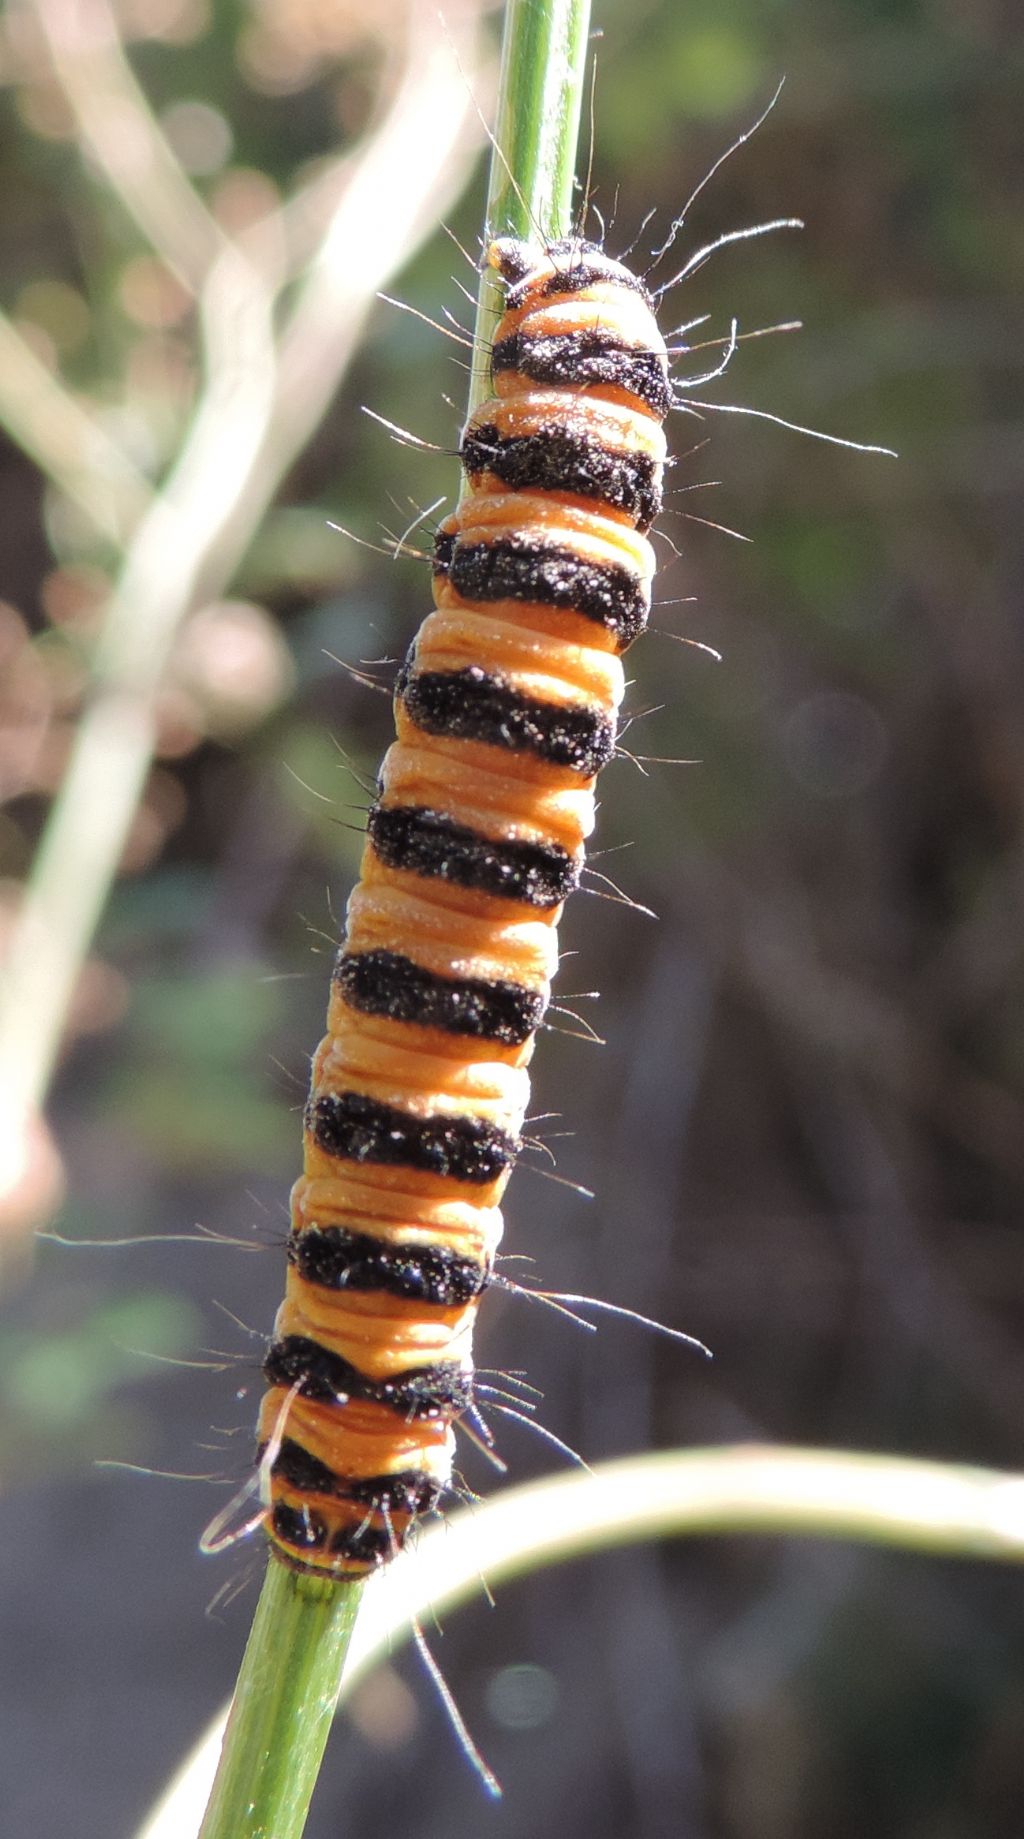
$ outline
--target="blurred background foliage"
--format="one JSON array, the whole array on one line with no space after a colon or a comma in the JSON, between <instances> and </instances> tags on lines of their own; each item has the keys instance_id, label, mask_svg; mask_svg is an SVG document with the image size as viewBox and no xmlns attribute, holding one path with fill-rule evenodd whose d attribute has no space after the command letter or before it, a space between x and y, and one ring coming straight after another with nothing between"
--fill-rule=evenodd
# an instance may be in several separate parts
<instances>
[{"instance_id":1,"label":"blurred background foliage","mask_svg":"<svg viewBox=\"0 0 1024 1839\"><path fill-rule=\"evenodd\" d=\"M1020 19L1008 0L600 1L594 193L616 252L656 206L650 239L786 73L777 111L698 199L687 244L791 211L809 230L722 252L669 301L667 324L709 313L708 338L802 317L805 331L747 344L708 397L900 449L900 462L845 453L740 416L677 417L657 629L632 655L630 749L698 766L614 764L604 784L599 866L659 920L583 897L567 913L565 997L609 1043L598 1053L566 1016L538 1053L535 1100L562 1179L596 1189L593 1203L524 1166L508 1197L509 1242L555 1286L591 1291L691 1328L716 1349L711 1369L617 1326L590 1340L507 1299L487 1306L482 1362L528 1368L552 1428L592 1458L663 1444L773 1437L1020 1465L1024 1072L1022 993L1021 283L1024 253ZM378 302L348 374L221 595L187 610L159 693L157 758L69 1022L47 1130L36 1128L3 1220L2 1461L5 1803L12 1832L125 1833L231 1680L260 1561L246 1551L218 1570L195 1555L197 1532L224 1497L211 1486L94 1468L97 1458L236 1480L249 1463L260 1343L276 1305L307 1058L320 1033L332 944L357 861L366 791L390 731L384 685L430 599L424 563L373 552L454 488L463 352L417 318ZM1015 1576L858 1550L751 1539L619 1554L511 1587L446 1633L442 1662L509 1796L486 1816L423 1679L390 1669L364 1688L333 1751L309 1831L469 1833L494 1816L511 1832L776 1839L1016 1836L1024 1791L1023 1615ZM125 477L106 533L11 440L4 442L0 667L0 913L8 929L82 709L122 534L172 464L202 386L194 290L119 202L87 149L43 40L90 19L80 0L12 6L4 22L3 305L17 339L120 452ZM367 10L338 0L123 0L116 15L135 72L180 167L230 234L284 235L282 208L375 124L410 28L405 0ZM464 314L483 196L480 172L393 287L418 312ZM128 1251L30 1243L54 1213L65 1238L147 1240ZM506 1452L517 1476L548 1466L548 1451L510 1430ZM442 449L412 452L359 412L364 403ZM164 1241L196 1223L237 1243ZM224 1577L242 1601L202 1619Z\"/></svg>"}]
</instances>

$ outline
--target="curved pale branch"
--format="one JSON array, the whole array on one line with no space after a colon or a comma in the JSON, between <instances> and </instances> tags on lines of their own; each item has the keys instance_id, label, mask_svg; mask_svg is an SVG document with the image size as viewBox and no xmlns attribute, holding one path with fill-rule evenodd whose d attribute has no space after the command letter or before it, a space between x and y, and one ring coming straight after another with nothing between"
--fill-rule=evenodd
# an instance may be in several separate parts
<instances>
[{"instance_id":1,"label":"curved pale branch","mask_svg":"<svg viewBox=\"0 0 1024 1839\"><path fill-rule=\"evenodd\" d=\"M199 294L209 271L224 249L227 239L188 179L158 123L125 55L115 16L105 0L33 0L56 75L76 119L83 144L142 233L193 294Z\"/></svg>"},{"instance_id":2,"label":"curved pale branch","mask_svg":"<svg viewBox=\"0 0 1024 1839\"><path fill-rule=\"evenodd\" d=\"M0 421L42 472L80 508L103 536L122 544L150 501L150 482L108 433L59 382L5 315L0 314Z\"/></svg>"},{"instance_id":3,"label":"curved pale branch","mask_svg":"<svg viewBox=\"0 0 1024 1839\"><path fill-rule=\"evenodd\" d=\"M481 1593L481 1576L491 1586L544 1565L645 1538L743 1532L821 1536L870 1542L929 1553L1024 1562L1024 1475L857 1452L753 1446L667 1452L616 1462L506 1491L428 1531L367 1587L345 1667L342 1696L408 1632L412 1625ZM195 1839L217 1763L226 1711L209 1726L136 1839Z\"/></svg>"}]
</instances>

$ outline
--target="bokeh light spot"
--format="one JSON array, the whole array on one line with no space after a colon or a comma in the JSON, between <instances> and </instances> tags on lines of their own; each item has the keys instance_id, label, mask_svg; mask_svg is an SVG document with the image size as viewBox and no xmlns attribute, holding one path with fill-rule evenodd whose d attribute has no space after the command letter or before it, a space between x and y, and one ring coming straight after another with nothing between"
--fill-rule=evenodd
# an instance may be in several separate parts
<instances>
[{"instance_id":1,"label":"bokeh light spot","mask_svg":"<svg viewBox=\"0 0 1024 1839\"><path fill-rule=\"evenodd\" d=\"M550 1722L558 1707L560 1695L557 1679L546 1669L530 1662L503 1667L492 1676L486 1690L487 1708L494 1722L507 1729L516 1730L537 1729Z\"/></svg>"}]
</instances>

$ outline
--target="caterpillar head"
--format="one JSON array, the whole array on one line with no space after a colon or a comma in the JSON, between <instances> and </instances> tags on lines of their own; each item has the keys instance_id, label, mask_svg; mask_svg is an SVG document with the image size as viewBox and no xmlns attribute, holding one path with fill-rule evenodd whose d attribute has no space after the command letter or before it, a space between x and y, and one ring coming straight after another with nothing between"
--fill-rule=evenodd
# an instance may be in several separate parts
<instances>
[{"instance_id":1,"label":"caterpillar head","mask_svg":"<svg viewBox=\"0 0 1024 1839\"><path fill-rule=\"evenodd\" d=\"M622 263L609 256L600 245L575 236L558 239L547 244L504 235L493 240L486 249L485 264L497 271L505 285L511 307L535 291L575 293L586 287L603 284L624 287L649 299L644 283Z\"/></svg>"},{"instance_id":2,"label":"caterpillar head","mask_svg":"<svg viewBox=\"0 0 1024 1839\"><path fill-rule=\"evenodd\" d=\"M496 270L506 285L515 285L539 267L545 259L545 253L542 246L511 236L495 238L488 246L485 253L485 265Z\"/></svg>"}]
</instances>

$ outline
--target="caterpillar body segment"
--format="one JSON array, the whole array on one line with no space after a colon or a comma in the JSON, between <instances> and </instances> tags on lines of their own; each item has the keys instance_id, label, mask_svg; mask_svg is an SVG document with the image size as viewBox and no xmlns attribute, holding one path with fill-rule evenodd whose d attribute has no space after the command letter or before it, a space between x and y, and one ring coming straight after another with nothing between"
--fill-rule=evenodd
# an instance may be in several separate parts
<instances>
[{"instance_id":1,"label":"caterpillar body segment","mask_svg":"<svg viewBox=\"0 0 1024 1839\"><path fill-rule=\"evenodd\" d=\"M464 499L437 532L433 603L395 684L396 740L385 759L333 979L326 1035L314 1059L304 1136L304 1172L293 1191L287 1287L264 1365L268 1385L258 1426L273 1551L292 1567L329 1576L361 1576L387 1560L451 1486L455 1423L473 1404L472 1332L479 1300L490 1280L502 1229L500 1200L521 1145L533 1041L550 998L562 904L578 883L594 818L594 779L613 751L624 682L620 656L647 621L655 557L645 534L659 511L670 388L667 356L644 284L596 246L575 239L541 246L502 237L487 252L507 291L493 346L493 397L472 412L461 441Z\"/></svg>"}]
</instances>

